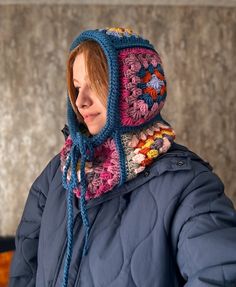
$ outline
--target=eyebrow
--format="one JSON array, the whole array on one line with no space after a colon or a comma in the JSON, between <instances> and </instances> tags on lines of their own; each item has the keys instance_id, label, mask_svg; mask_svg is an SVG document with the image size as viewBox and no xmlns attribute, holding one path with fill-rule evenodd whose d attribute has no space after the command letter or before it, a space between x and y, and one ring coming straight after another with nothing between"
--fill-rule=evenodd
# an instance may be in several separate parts
<instances>
[{"instance_id":1,"label":"eyebrow","mask_svg":"<svg viewBox=\"0 0 236 287\"><path fill-rule=\"evenodd\" d=\"M74 78L73 79L73 83L75 81L80 84L80 81ZM85 80L89 80L89 78L86 74L85 79Z\"/></svg>"}]
</instances>

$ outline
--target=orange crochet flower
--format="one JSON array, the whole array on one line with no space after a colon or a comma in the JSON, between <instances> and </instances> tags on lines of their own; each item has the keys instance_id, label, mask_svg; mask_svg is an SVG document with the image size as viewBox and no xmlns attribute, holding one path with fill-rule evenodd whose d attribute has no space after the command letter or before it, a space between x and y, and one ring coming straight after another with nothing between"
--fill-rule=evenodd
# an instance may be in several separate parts
<instances>
[{"instance_id":1,"label":"orange crochet flower","mask_svg":"<svg viewBox=\"0 0 236 287\"><path fill-rule=\"evenodd\" d=\"M144 82L145 83L151 82L150 81L152 77L152 76L150 72L146 72L146 74L142 79Z\"/></svg>"},{"instance_id":2,"label":"orange crochet flower","mask_svg":"<svg viewBox=\"0 0 236 287\"><path fill-rule=\"evenodd\" d=\"M141 162L141 166L146 166L152 163L153 160L151 159L147 159L149 158L146 159Z\"/></svg>"},{"instance_id":3,"label":"orange crochet flower","mask_svg":"<svg viewBox=\"0 0 236 287\"><path fill-rule=\"evenodd\" d=\"M145 155L150 151L150 150L151 149L147 147L142 149L138 152Z\"/></svg>"},{"instance_id":4,"label":"orange crochet flower","mask_svg":"<svg viewBox=\"0 0 236 287\"><path fill-rule=\"evenodd\" d=\"M154 72L154 73L157 77L158 78L163 81L164 81L165 78L164 77L159 71L155 69Z\"/></svg>"},{"instance_id":5,"label":"orange crochet flower","mask_svg":"<svg viewBox=\"0 0 236 287\"><path fill-rule=\"evenodd\" d=\"M142 148L142 147L145 143L145 141L140 140L136 147L137 148Z\"/></svg>"},{"instance_id":6,"label":"orange crochet flower","mask_svg":"<svg viewBox=\"0 0 236 287\"><path fill-rule=\"evenodd\" d=\"M156 90L155 89L151 87L148 87L144 89L144 93L147 93L153 98L151 99L156 100L158 95Z\"/></svg>"}]
</instances>

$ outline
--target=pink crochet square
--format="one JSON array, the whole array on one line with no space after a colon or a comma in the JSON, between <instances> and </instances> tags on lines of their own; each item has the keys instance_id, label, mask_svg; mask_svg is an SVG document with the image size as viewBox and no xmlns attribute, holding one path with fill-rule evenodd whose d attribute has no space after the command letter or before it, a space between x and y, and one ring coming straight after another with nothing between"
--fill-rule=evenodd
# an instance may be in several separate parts
<instances>
[{"instance_id":1,"label":"pink crochet square","mask_svg":"<svg viewBox=\"0 0 236 287\"><path fill-rule=\"evenodd\" d=\"M157 115L163 107L166 95L166 83L161 65L161 60L157 52L146 48L128 48L121 51L118 58L119 60L121 83L121 95L119 103L121 115L121 122L123 126L137 126L151 119Z\"/></svg>"}]
</instances>

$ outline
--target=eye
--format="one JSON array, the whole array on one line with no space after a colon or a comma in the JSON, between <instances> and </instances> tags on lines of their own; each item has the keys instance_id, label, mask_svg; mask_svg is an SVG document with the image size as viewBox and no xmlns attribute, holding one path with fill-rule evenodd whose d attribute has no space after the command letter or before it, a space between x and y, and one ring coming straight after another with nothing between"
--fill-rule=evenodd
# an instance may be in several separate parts
<instances>
[{"instance_id":1,"label":"eye","mask_svg":"<svg viewBox=\"0 0 236 287\"><path fill-rule=\"evenodd\" d=\"M79 93L80 87L75 87L75 95L77 99Z\"/></svg>"}]
</instances>

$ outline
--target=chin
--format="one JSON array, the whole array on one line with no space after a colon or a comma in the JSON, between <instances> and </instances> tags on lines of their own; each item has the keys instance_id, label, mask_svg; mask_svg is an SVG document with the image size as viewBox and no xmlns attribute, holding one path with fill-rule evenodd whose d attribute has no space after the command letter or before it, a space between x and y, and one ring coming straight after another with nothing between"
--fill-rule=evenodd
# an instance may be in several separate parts
<instances>
[{"instance_id":1,"label":"chin","mask_svg":"<svg viewBox=\"0 0 236 287\"><path fill-rule=\"evenodd\" d=\"M87 125L87 128L89 132L91 135L95 135L97 134L104 128L105 124L106 123L98 123L100 124L93 123L89 124L91 125Z\"/></svg>"},{"instance_id":2,"label":"chin","mask_svg":"<svg viewBox=\"0 0 236 287\"><path fill-rule=\"evenodd\" d=\"M89 132L91 135L95 135L99 133L101 129L97 128L91 128L90 127Z\"/></svg>"}]
</instances>

